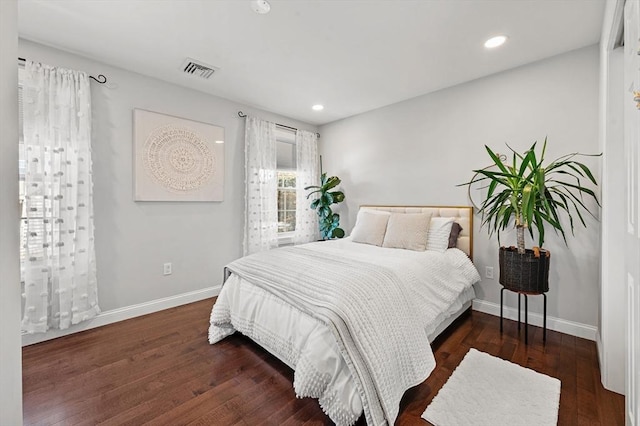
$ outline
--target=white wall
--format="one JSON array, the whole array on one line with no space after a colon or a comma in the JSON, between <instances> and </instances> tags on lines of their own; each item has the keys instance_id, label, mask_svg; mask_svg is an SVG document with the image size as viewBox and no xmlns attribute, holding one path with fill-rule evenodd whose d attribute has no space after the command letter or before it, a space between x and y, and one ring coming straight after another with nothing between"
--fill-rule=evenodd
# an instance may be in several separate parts
<instances>
[{"instance_id":1,"label":"white wall","mask_svg":"<svg viewBox=\"0 0 640 426\"><path fill-rule=\"evenodd\" d=\"M112 311L160 299L221 285L223 265L242 255L244 195L244 119L237 117L238 109L283 124L316 132L315 127L186 88L96 62L92 60L20 39L19 56L53 65L83 70L92 75L103 74L108 78L107 86L92 82L95 233L100 307L104 311ZM132 108L140 108L214 124L225 128L225 189L223 202L209 203L134 202L132 174ZM169 276L163 276L163 262L173 262L173 273Z\"/></svg>"},{"instance_id":2,"label":"white wall","mask_svg":"<svg viewBox=\"0 0 640 426\"><path fill-rule=\"evenodd\" d=\"M362 204L441 205L468 205L466 189L454 185L470 180L473 170L491 164L484 148L485 143L501 153L507 153L506 142L519 151L525 149L534 141L549 137L548 160L572 151L598 153L598 48L592 46L369 112L323 126L320 145L325 172L341 176L346 197L342 222L347 230L353 226L358 206ZM594 339L599 305L599 222L590 218L587 229L577 226L574 237L569 236L568 249L560 238L548 230L545 245L552 252L548 315L555 318L550 326ZM497 252L498 241L488 238L486 228L479 230L480 218L476 215L474 260L483 276L485 266L494 266L496 280L484 279L477 288L478 298L488 302L485 306L494 309L499 300ZM541 297L531 297L530 312L542 312ZM599 159L585 159L598 178ZM515 235L503 234L503 244L515 245ZM512 306L518 306L512 294L507 301Z\"/></svg>"},{"instance_id":3,"label":"white wall","mask_svg":"<svg viewBox=\"0 0 640 426\"><path fill-rule=\"evenodd\" d=\"M22 425L22 385L21 366L20 321L21 292L19 282L19 241L18 226L19 222L18 199L18 124L17 59L18 55L17 10L17 0L2 0L0 4L0 78L0 425Z\"/></svg>"}]
</instances>

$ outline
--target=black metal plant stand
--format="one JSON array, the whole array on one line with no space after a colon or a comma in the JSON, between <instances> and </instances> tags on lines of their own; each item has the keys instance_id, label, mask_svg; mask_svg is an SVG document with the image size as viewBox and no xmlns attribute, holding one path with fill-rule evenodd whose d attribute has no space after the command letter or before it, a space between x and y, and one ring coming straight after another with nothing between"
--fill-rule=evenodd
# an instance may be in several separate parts
<instances>
[{"instance_id":1,"label":"black metal plant stand","mask_svg":"<svg viewBox=\"0 0 640 426\"><path fill-rule=\"evenodd\" d=\"M500 303L500 332L503 333L503 300L504 291L507 290L512 291L518 293L518 330L520 330L521 322L521 295L524 295L525 305L524 321L525 325L525 344L528 344L528 295L542 295L544 299L543 320L543 342L546 343L546 329L547 297L545 293L525 292L516 291L505 287L501 288Z\"/></svg>"}]
</instances>

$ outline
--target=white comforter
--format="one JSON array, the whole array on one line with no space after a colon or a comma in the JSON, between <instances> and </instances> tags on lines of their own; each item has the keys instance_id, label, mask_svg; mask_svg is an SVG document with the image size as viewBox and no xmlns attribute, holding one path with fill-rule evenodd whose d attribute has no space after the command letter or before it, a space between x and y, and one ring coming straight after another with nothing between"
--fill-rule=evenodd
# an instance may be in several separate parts
<instances>
[{"instance_id":1,"label":"white comforter","mask_svg":"<svg viewBox=\"0 0 640 426\"><path fill-rule=\"evenodd\" d=\"M399 402L405 390L423 381L435 365L427 338L461 293L479 279L478 273L464 253L454 249L443 253L384 249L343 240L311 244L249 256L229 265L235 275L226 282L213 309L211 317L210 340L212 344L237 330L262 344L295 369L294 389L299 397L310 396L318 398L323 410L338 424L353 424L363 408L369 424L392 424L397 416ZM294 325L283 321L287 316L262 312L256 322L256 306L244 302L243 293L260 292L280 302L283 312L294 308L304 314ZM333 353L318 351L318 347L333 349Z\"/></svg>"}]
</instances>

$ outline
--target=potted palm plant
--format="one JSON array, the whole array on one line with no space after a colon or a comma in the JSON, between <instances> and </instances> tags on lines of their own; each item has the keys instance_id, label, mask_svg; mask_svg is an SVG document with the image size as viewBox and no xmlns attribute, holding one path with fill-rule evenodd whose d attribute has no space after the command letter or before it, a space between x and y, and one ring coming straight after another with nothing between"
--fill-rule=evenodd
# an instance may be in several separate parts
<instances>
[{"instance_id":1,"label":"potted palm plant","mask_svg":"<svg viewBox=\"0 0 640 426\"><path fill-rule=\"evenodd\" d=\"M342 182L337 176L327 177L326 173L321 173L321 186L311 186L305 187L305 190L314 189L307 196L308 200L313 194L318 194L316 199L310 205L311 209L316 210L319 217L319 223L321 238L324 240L335 238L343 238L345 234L344 230L339 227L340 214L333 213L330 206L344 201L346 195L341 191L331 191Z\"/></svg>"},{"instance_id":2,"label":"potted palm plant","mask_svg":"<svg viewBox=\"0 0 640 426\"><path fill-rule=\"evenodd\" d=\"M482 216L482 226L487 226L491 236L495 231L500 242L500 231L515 226L517 237L517 247L501 247L499 253L500 283L508 289L521 292L540 293L548 291L548 276L550 257L549 251L542 249L545 237L545 226L549 225L562 236L566 245L566 233L559 216L564 213L568 218L572 234L574 229L574 214L586 228L583 213L587 213L595 217L586 204L586 199L593 198L599 207L596 193L581 184L584 179L597 186L596 180L588 167L574 158L581 156L594 156L577 153L573 153L562 156L544 165L544 158L547 142L546 137L541 152L537 155L535 142L528 150L521 154L510 148L513 153L512 165L504 164L496 153L487 146L484 146L492 161L491 170L486 169L474 170L475 174L471 181L461 185L469 185L483 181L488 189L479 209ZM534 238L534 228L537 232L539 245L531 250L525 248L525 230Z\"/></svg>"}]
</instances>

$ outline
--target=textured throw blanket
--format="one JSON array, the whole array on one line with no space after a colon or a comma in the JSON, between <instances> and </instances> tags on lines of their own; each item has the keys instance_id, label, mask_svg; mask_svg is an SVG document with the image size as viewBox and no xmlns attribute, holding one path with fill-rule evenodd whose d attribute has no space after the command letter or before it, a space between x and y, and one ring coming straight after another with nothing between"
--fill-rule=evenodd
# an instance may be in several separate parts
<instances>
[{"instance_id":1,"label":"textured throw blanket","mask_svg":"<svg viewBox=\"0 0 640 426\"><path fill-rule=\"evenodd\" d=\"M371 259L361 254L350 256L343 250L338 250L326 243L281 248L244 257L227 265L231 272L282 299L325 324L331 329L340 350L351 371L360 395L368 425L393 424L398 414L400 400L407 389L424 381L435 367L435 362L424 326L424 311L421 300L425 291L425 271L429 266L419 259L402 263L400 268L393 268L395 259ZM456 282L434 292L443 306L454 301L461 289L472 284L473 280L464 283ZM448 274L446 264L450 269L455 262L435 263L441 269L438 280L445 282ZM469 274L474 279L478 274L472 266Z\"/></svg>"}]
</instances>

